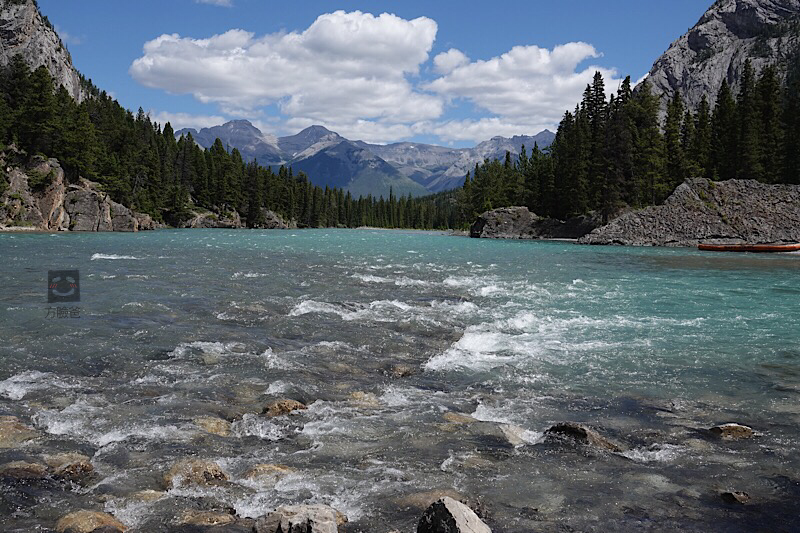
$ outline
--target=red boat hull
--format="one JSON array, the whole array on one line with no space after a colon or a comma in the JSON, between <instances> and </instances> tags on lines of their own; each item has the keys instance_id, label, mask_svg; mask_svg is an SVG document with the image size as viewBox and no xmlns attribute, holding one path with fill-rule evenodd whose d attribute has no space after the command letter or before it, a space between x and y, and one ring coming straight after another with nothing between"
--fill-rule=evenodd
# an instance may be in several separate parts
<instances>
[{"instance_id":1,"label":"red boat hull","mask_svg":"<svg viewBox=\"0 0 800 533\"><path fill-rule=\"evenodd\" d=\"M800 251L800 243L796 244L775 245L771 244L699 244L697 249L708 251L745 252L767 253Z\"/></svg>"}]
</instances>

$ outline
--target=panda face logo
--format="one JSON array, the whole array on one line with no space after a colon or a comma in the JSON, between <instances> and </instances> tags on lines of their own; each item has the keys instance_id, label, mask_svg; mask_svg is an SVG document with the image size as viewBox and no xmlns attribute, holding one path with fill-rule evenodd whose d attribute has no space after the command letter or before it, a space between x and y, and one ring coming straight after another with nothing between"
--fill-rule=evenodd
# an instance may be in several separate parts
<instances>
[{"instance_id":1,"label":"panda face logo","mask_svg":"<svg viewBox=\"0 0 800 533\"><path fill-rule=\"evenodd\" d=\"M48 271L48 303L65 302L80 302L79 270L59 270L57 271Z\"/></svg>"}]
</instances>

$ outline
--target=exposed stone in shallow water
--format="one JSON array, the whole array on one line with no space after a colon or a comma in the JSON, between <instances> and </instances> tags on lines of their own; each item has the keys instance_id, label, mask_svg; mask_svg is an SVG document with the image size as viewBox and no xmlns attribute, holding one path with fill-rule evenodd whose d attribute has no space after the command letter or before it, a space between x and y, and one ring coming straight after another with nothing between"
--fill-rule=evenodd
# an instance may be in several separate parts
<instances>
[{"instance_id":1,"label":"exposed stone in shallow water","mask_svg":"<svg viewBox=\"0 0 800 533\"><path fill-rule=\"evenodd\" d=\"M491 533L491 529L467 506L449 497L445 496L426 509L418 524L417 533Z\"/></svg>"},{"instance_id":2,"label":"exposed stone in shallow water","mask_svg":"<svg viewBox=\"0 0 800 533\"><path fill-rule=\"evenodd\" d=\"M59 533L91 533L100 528L105 528L109 531L126 531L126 526L119 521L113 516L107 513L84 510L71 513L61 518L56 525L56 531Z\"/></svg>"},{"instance_id":3,"label":"exposed stone in shallow water","mask_svg":"<svg viewBox=\"0 0 800 533\"><path fill-rule=\"evenodd\" d=\"M204 486L217 485L222 484L228 481L228 477L218 464L208 461L197 459L189 459L178 462L174 465L164 477L164 481L167 487L176 486L199 485Z\"/></svg>"},{"instance_id":4,"label":"exposed stone in shallow water","mask_svg":"<svg viewBox=\"0 0 800 533\"><path fill-rule=\"evenodd\" d=\"M24 461L14 461L0 466L0 476L12 478L18 480L38 480L46 478L48 474L47 467L41 464Z\"/></svg>"},{"instance_id":5,"label":"exposed stone in shallow water","mask_svg":"<svg viewBox=\"0 0 800 533\"><path fill-rule=\"evenodd\" d=\"M290 467L284 465L272 464L257 464L251 467L243 476L245 479L256 480L263 480L265 479L277 482L277 480L287 475L293 471Z\"/></svg>"},{"instance_id":6,"label":"exposed stone in shallow water","mask_svg":"<svg viewBox=\"0 0 800 533\"><path fill-rule=\"evenodd\" d=\"M733 491L729 492L725 492L721 494L721 498L727 503L736 504L744 504L748 502L751 498L749 494L745 492L739 491Z\"/></svg>"},{"instance_id":7,"label":"exposed stone in shallow water","mask_svg":"<svg viewBox=\"0 0 800 533\"><path fill-rule=\"evenodd\" d=\"M708 431L721 438L731 440L737 440L750 438L755 436L755 432L750 427L734 423L728 423L713 427Z\"/></svg>"},{"instance_id":8,"label":"exposed stone in shallow water","mask_svg":"<svg viewBox=\"0 0 800 533\"><path fill-rule=\"evenodd\" d=\"M222 513L206 511L188 510L183 512L178 521L178 524L204 527L221 526L232 524L236 521L235 516L227 513Z\"/></svg>"},{"instance_id":9,"label":"exposed stone in shallow water","mask_svg":"<svg viewBox=\"0 0 800 533\"><path fill-rule=\"evenodd\" d=\"M81 481L90 476L94 469L89 457L78 453L63 453L44 457L45 461L52 470L54 477L75 482Z\"/></svg>"},{"instance_id":10,"label":"exposed stone in shallow water","mask_svg":"<svg viewBox=\"0 0 800 533\"><path fill-rule=\"evenodd\" d=\"M544 433L549 436L553 436L566 437L579 443L589 445L598 448L616 452L622 451L621 447L600 434L596 431L584 425L570 422L555 424Z\"/></svg>"},{"instance_id":11,"label":"exposed stone in shallow water","mask_svg":"<svg viewBox=\"0 0 800 533\"><path fill-rule=\"evenodd\" d=\"M292 413L294 411L307 409L306 405L298 401L289 399L280 399L271 402L264 407L262 413L270 417L275 417Z\"/></svg>"},{"instance_id":12,"label":"exposed stone in shallow water","mask_svg":"<svg viewBox=\"0 0 800 533\"><path fill-rule=\"evenodd\" d=\"M0 449L15 448L20 445L39 436L41 434L33 428L26 425L19 421L18 417L10 416L0 416Z\"/></svg>"},{"instance_id":13,"label":"exposed stone in shallow water","mask_svg":"<svg viewBox=\"0 0 800 533\"><path fill-rule=\"evenodd\" d=\"M347 518L331 507L319 504L311 505L294 505L278 507L275 511L257 520L254 527L254 533L338 533L340 526L347 522Z\"/></svg>"},{"instance_id":14,"label":"exposed stone in shallow water","mask_svg":"<svg viewBox=\"0 0 800 533\"><path fill-rule=\"evenodd\" d=\"M224 419L213 417L207 417L198 417L193 420L193 423L205 431L222 437L227 437L230 435L231 427L231 423Z\"/></svg>"}]
</instances>

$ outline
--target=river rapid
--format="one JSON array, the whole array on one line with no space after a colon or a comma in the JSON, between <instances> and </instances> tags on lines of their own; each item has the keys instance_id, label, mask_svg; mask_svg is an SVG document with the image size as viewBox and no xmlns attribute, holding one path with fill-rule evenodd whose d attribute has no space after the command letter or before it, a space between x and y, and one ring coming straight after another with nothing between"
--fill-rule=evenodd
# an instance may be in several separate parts
<instances>
[{"instance_id":1,"label":"river rapid","mask_svg":"<svg viewBox=\"0 0 800 533\"><path fill-rule=\"evenodd\" d=\"M95 471L83 482L24 483L0 476L0 531L45 531L70 510L92 509L111 513L135 532L172 531L184 510L221 509L254 519L282 504L325 503L348 516L348 532L411 532L433 494L457 494L477 508L495 532L568 531L798 531L800 522L800 256L715 253L687 249L591 247L564 242L487 241L426 232L357 230L245 231L167 230L132 234L0 234L0 340L0 415L14 416L37 432L35 438L0 449L0 463L35 461L56 452L78 452L90 458ZM81 299L77 316L48 316L47 270L79 269ZM189 457L217 462L230 481L218 486L165 486L163 477L173 464ZM586 424L620 445L616 452L545 436L546 429L563 420ZM756 437L738 441L715 438L707 428L731 421L753 427ZM278 397L301 401L309 408L275 418L260 414L264 406ZM255 479L246 473L257 463L286 466L278 475ZM725 503L721 492L746 491L752 498L746 505ZM223 419L224 436L207 431L203 418ZM160 491L143 499L143 490Z\"/></svg>"}]
</instances>

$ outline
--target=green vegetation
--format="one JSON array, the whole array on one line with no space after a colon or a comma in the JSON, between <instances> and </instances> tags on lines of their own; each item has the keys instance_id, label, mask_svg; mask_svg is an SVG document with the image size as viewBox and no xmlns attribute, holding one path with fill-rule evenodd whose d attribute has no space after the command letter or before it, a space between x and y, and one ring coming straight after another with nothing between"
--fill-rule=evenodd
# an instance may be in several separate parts
<instances>
[{"instance_id":1,"label":"green vegetation","mask_svg":"<svg viewBox=\"0 0 800 533\"><path fill-rule=\"evenodd\" d=\"M546 150L522 150L521 156L477 164L460 189L420 198L401 196L355 198L345 190L314 186L305 174L284 166L276 171L244 160L237 149L230 150L218 139L209 149L201 149L189 135L176 140L171 125L154 124L141 108L135 116L85 78L80 79L88 98L78 105L62 86L56 89L45 67L30 72L22 58L16 57L0 75L0 143L14 143L29 154L42 153L60 160L68 181L75 182L80 176L97 182L115 201L176 226L202 208L222 218L236 213L252 228L264 223L264 210L271 210L303 227L349 227L464 228L486 209L522 204L541 216L564 218L595 211L607 218L624 206L637 208L662 202L682 181L691 177L756 179L768 183L800 183L800 58L793 58L786 85L782 87L774 68L768 67L757 77L748 61L739 93L734 95L727 83L720 88L713 111L705 98L695 113L685 109L679 94L673 95L663 124L659 124L659 100L645 81L634 93L628 77L613 96L607 100L603 77L597 73L574 111L564 113L553 145Z\"/></svg>"}]
</instances>

